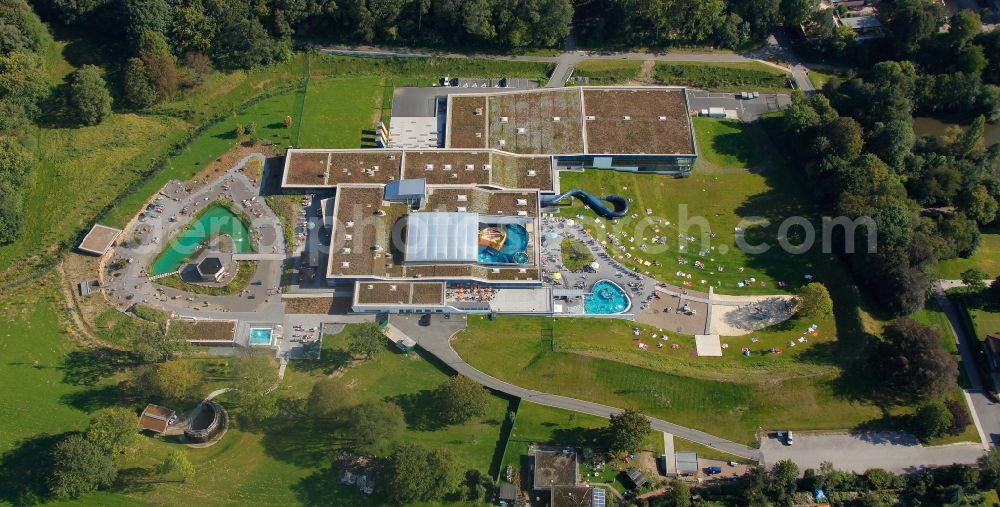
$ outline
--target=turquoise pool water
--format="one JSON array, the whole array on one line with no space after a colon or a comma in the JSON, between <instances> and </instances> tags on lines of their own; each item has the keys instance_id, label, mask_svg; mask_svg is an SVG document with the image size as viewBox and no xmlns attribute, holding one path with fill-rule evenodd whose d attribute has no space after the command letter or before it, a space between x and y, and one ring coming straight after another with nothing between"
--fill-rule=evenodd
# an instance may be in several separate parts
<instances>
[{"instance_id":1,"label":"turquoise pool water","mask_svg":"<svg viewBox=\"0 0 1000 507\"><path fill-rule=\"evenodd\" d=\"M264 346L270 345L272 341L272 328L251 328L248 342L249 345Z\"/></svg>"},{"instance_id":2,"label":"turquoise pool water","mask_svg":"<svg viewBox=\"0 0 1000 507\"><path fill-rule=\"evenodd\" d=\"M585 314L606 315L622 313L626 311L630 308L630 299L622 288L615 283L609 280L598 280L591 289L590 293L586 295L584 300Z\"/></svg>"},{"instance_id":3,"label":"turquoise pool water","mask_svg":"<svg viewBox=\"0 0 1000 507\"><path fill-rule=\"evenodd\" d=\"M236 253L251 253L253 249L251 243L249 230L243 222L226 207L217 204L209 207L192 225L170 241L160 257L154 262L149 271L151 275L155 275L177 271L185 263L197 252L199 247L207 238L220 235L228 235L234 240Z\"/></svg>"},{"instance_id":4,"label":"turquoise pool water","mask_svg":"<svg viewBox=\"0 0 1000 507\"><path fill-rule=\"evenodd\" d=\"M528 232L524 226L517 224L509 224L501 226L506 228L507 238L503 246L498 250L488 247L483 247L479 252L479 262L486 264L523 264L528 261L528 257L525 251L528 244Z\"/></svg>"}]
</instances>

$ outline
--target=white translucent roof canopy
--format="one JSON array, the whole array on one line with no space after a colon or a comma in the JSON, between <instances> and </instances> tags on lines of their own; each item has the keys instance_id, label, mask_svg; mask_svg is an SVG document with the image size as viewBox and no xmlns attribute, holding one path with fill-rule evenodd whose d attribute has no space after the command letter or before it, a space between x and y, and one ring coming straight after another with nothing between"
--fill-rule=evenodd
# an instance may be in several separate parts
<instances>
[{"instance_id":1,"label":"white translucent roof canopy","mask_svg":"<svg viewBox=\"0 0 1000 507\"><path fill-rule=\"evenodd\" d=\"M478 242L479 214L471 212L415 212L407 215L404 263L476 263L478 259Z\"/></svg>"}]
</instances>

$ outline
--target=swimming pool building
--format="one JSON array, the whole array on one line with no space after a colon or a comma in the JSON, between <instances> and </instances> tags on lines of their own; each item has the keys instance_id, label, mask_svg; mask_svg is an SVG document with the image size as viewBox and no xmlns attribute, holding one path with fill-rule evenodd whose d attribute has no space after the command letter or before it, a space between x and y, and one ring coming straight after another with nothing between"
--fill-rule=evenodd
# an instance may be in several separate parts
<instances>
[{"instance_id":1,"label":"swimming pool building","mask_svg":"<svg viewBox=\"0 0 1000 507\"><path fill-rule=\"evenodd\" d=\"M387 149L288 149L281 184L286 190L309 191L335 190L333 204L325 204L323 221L331 237L325 272L326 283L340 291L352 290L354 312L492 312L501 307L512 313L553 313L553 298L540 273L541 211L546 198L560 193L558 171L591 168L674 174L689 173L696 155L685 90L680 88L593 88L448 95L439 121L445 130L439 134L443 146L395 147L389 135Z\"/></svg>"}]
</instances>

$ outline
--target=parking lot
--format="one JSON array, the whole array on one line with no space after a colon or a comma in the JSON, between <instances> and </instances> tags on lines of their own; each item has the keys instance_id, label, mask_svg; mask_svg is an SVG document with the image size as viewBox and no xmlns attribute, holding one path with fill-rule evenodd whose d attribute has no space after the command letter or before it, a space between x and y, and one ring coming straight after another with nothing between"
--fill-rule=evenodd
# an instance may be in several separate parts
<instances>
[{"instance_id":1,"label":"parking lot","mask_svg":"<svg viewBox=\"0 0 1000 507\"><path fill-rule=\"evenodd\" d=\"M695 112L714 107L719 107L729 110L735 110L740 120L749 122L755 120L764 114L778 111L790 105L791 101L790 95L784 94L759 94L759 98L745 99L738 98L739 93L717 92L710 92L702 90L689 90L689 103L691 110Z\"/></svg>"}]
</instances>

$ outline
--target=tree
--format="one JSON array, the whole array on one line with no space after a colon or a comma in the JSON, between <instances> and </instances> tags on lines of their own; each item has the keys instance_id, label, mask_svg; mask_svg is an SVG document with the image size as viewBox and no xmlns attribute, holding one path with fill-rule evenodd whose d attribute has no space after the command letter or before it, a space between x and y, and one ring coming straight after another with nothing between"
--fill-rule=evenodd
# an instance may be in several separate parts
<instances>
[{"instance_id":1,"label":"tree","mask_svg":"<svg viewBox=\"0 0 1000 507\"><path fill-rule=\"evenodd\" d=\"M897 0L893 9L888 26L897 49L900 54L907 55L914 54L919 49L921 44L935 33L943 16L943 9L931 0Z\"/></svg>"},{"instance_id":2,"label":"tree","mask_svg":"<svg viewBox=\"0 0 1000 507\"><path fill-rule=\"evenodd\" d=\"M669 489L665 495L665 507L690 507L691 503L691 494L689 486L683 481L675 479L671 480Z\"/></svg>"},{"instance_id":3,"label":"tree","mask_svg":"<svg viewBox=\"0 0 1000 507\"><path fill-rule=\"evenodd\" d=\"M1000 304L1000 274L989 284L989 295L991 300L996 304Z\"/></svg>"},{"instance_id":4,"label":"tree","mask_svg":"<svg viewBox=\"0 0 1000 507\"><path fill-rule=\"evenodd\" d=\"M157 101L162 101L170 98L177 92L179 80L175 64L172 56L148 53L141 54L141 56L150 85L157 92Z\"/></svg>"},{"instance_id":5,"label":"tree","mask_svg":"<svg viewBox=\"0 0 1000 507\"><path fill-rule=\"evenodd\" d=\"M473 380L460 374L451 377L437 388L434 395L437 412L443 422L447 424L457 424L465 422L474 417L485 415L490 399L490 394L485 388Z\"/></svg>"},{"instance_id":6,"label":"tree","mask_svg":"<svg viewBox=\"0 0 1000 507\"><path fill-rule=\"evenodd\" d=\"M384 448L388 444L397 441L405 424L403 412L398 405L384 401L370 401L352 408L348 417L348 433L358 451L375 452Z\"/></svg>"},{"instance_id":7,"label":"tree","mask_svg":"<svg viewBox=\"0 0 1000 507\"><path fill-rule=\"evenodd\" d=\"M31 53L19 51L15 51L8 54L0 55L0 100L22 110L30 118L36 117L40 111L39 104L48 92L49 86L43 59L38 55Z\"/></svg>"},{"instance_id":8,"label":"tree","mask_svg":"<svg viewBox=\"0 0 1000 507\"><path fill-rule=\"evenodd\" d=\"M284 122L285 127L289 129L292 128L293 124L293 120L292 116L288 115L286 115L283 122Z\"/></svg>"},{"instance_id":9,"label":"tree","mask_svg":"<svg viewBox=\"0 0 1000 507\"><path fill-rule=\"evenodd\" d=\"M340 379L332 377L326 377L314 385L308 399L309 413L316 418L332 418L351 405L353 393L350 388Z\"/></svg>"},{"instance_id":10,"label":"tree","mask_svg":"<svg viewBox=\"0 0 1000 507\"><path fill-rule=\"evenodd\" d=\"M123 89L126 100L134 107L141 109L151 106L157 101L157 92L150 83L145 64L140 58L130 58L127 62L122 72L123 82Z\"/></svg>"},{"instance_id":11,"label":"tree","mask_svg":"<svg viewBox=\"0 0 1000 507\"><path fill-rule=\"evenodd\" d=\"M798 301L797 306L798 313L808 318L818 318L827 316L831 314L833 310L833 304L829 292L823 284L816 282L812 282L802 287L797 294Z\"/></svg>"},{"instance_id":12,"label":"tree","mask_svg":"<svg viewBox=\"0 0 1000 507\"><path fill-rule=\"evenodd\" d=\"M377 324L373 323L364 323L352 329L347 339L348 343L348 351L355 356L363 356L367 359L371 359L385 349L385 344L386 338Z\"/></svg>"},{"instance_id":13,"label":"tree","mask_svg":"<svg viewBox=\"0 0 1000 507\"><path fill-rule=\"evenodd\" d=\"M791 26L796 26L800 25L811 15L818 10L820 4L819 0L782 0L781 5L781 11L786 25Z\"/></svg>"},{"instance_id":14,"label":"tree","mask_svg":"<svg viewBox=\"0 0 1000 507\"><path fill-rule=\"evenodd\" d=\"M455 459L447 449L440 449L431 451L417 445L408 443L397 446L385 462L383 485L386 494L393 504L400 505L439 500L456 489L461 476L454 463Z\"/></svg>"},{"instance_id":15,"label":"tree","mask_svg":"<svg viewBox=\"0 0 1000 507\"><path fill-rule=\"evenodd\" d=\"M187 360L172 360L150 366L148 375L143 376L147 383L147 388L154 393L167 400L189 400L194 396L202 381L202 372L195 362Z\"/></svg>"},{"instance_id":16,"label":"tree","mask_svg":"<svg viewBox=\"0 0 1000 507\"><path fill-rule=\"evenodd\" d=\"M979 14L971 10L963 9L952 16L949 22L949 29L947 39L949 44L954 48L961 48L965 46L970 42L981 32L982 24Z\"/></svg>"},{"instance_id":17,"label":"tree","mask_svg":"<svg viewBox=\"0 0 1000 507\"><path fill-rule=\"evenodd\" d=\"M67 101L71 116L84 125L92 126L100 123L111 114L112 99L107 87L100 68L93 65L85 65L72 73L69 80Z\"/></svg>"},{"instance_id":18,"label":"tree","mask_svg":"<svg viewBox=\"0 0 1000 507\"><path fill-rule=\"evenodd\" d=\"M986 225L996 220L1000 206L998 202L984 185L976 185L976 186L964 192L959 196L958 203L960 208L970 219L974 220L981 225Z\"/></svg>"},{"instance_id":19,"label":"tree","mask_svg":"<svg viewBox=\"0 0 1000 507\"><path fill-rule=\"evenodd\" d=\"M962 272L960 276L963 283L970 289L976 292L980 292L986 288L985 280L987 279L987 275L981 271L975 268L971 268Z\"/></svg>"},{"instance_id":20,"label":"tree","mask_svg":"<svg viewBox=\"0 0 1000 507\"><path fill-rule=\"evenodd\" d=\"M914 424L917 435L923 441L942 436L950 429L953 422L953 418L950 412L941 400L923 404L916 412L914 419Z\"/></svg>"},{"instance_id":21,"label":"tree","mask_svg":"<svg viewBox=\"0 0 1000 507\"><path fill-rule=\"evenodd\" d=\"M795 492L798 478L798 468L796 464L789 459L779 461L772 466L769 474L768 489L769 495L778 504L785 504L791 499L791 495Z\"/></svg>"},{"instance_id":22,"label":"tree","mask_svg":"<svg viewBox=\"0 0 1000 507\"><path fill-rule=\"evenodd\" d=\"M953 388L957 374L957 366L948 352L944 350L937 330L909 319L900 318L887 325L883 332L883 340L875 349L873 359L877 377L900 397L909 400L933 398L939 397Z\"/></svg>"},{"instance_id":23,"label":"tree","mask_svg":"<svg viewBox=\"0 0 1000 507\"><path fill-rule=\"evenodd\" d=\"M186 53L184 59L184 65L194 73L196 82L202 82L206 76L212 73L213 69L210 58L203 53L196 51L191 51Z\"/></svg>"},{"instance_id":24,"label":"tree","mask_svg":"<svg viewBox=\"0 0 1000 507\"><path fill-rule=\"evenodd\" d=\"M187 350L189 346L187 339L190 335L192 327L188 322L175 320L165 329L160 325L149 325L141 326L136 334L132 336L131 347L133 352L141 362L148 363L161 362L171 358L177 353Z\"/></svg>"},{"instance_id":25,"label":"tree","mask_svg":"<svg viewBox=\"0 0 1000 507\"><path fill-rule=\"evenodd\" d=\"M158 465L157 470L160 475L178 474L181 478L181 482L186 482L194 477L196 471L193 465L187 457L186 453L178 450L172 452L166 456L162 463Z\"/></svg>"},{"instance_id":26,"label":"tree","mask_svg":"<svg viewBox=\"0 0 1000 507\"><path fill-rule=\"evenodd\" d=\"M251 122L247 124L246 123L245 130L247 135L252 135L256 132L257 128L257 126L256 122Z\"/></svg>"},{"instance_id":27,"label":"tree","mask_svg":"<svg viewBox=\"0 0 1000 507\"><path fill-rule=\"evenodd\" d=\"M989 451L983 456L979 458L978 463L980 471L980 487L984 489L996 489L1000 488L1000 448L991 446Z\"/></svg>"},{"instance_id":28,"label":"tree","mask_svg":"<svg viewBox=\"0 0 1000 507\"><path fill-rule=\"evenodd\" d=\"M142 34L147 31L163 34L167 33L171 20L171 8L166 0L122 0L121 5L122 26L133 44L137 45Z\"/></svg>"},{"instance_id":29,"label":"tree","mask_svg":"<svg viewBox=\"0 0 1000 507\"><path fill-rule=\"evenodd\" d=\"M237 123L235 130L235 134L238 139L243 137L245 135L246 131L246 130L242 123Z\"/></svg>"},{"instance_id":30,"label":"tree","mask_svg":"<svg viewBox=\"0 0 1000 507\"><path fill-rule=\"evenodd\" d=\"M651 423L645 416L633 409L628 409L610 417L609 424L606 430L609 449L615 453L635 451L639 449L644 439L651 430Z\"/></svg>"},{"instance_id":31,"label":"tree","mask_svg":"<svg viewBox=\"0 0 1000 507\"><path fill-rule=\"evenodd\" d=\"M972 421L965 404L961 401L949 399L944 401L945 406L947 407L952 416L952 426L948 429L948 433L952 435L959 435L964 432L967 427L972 423Z\"/></svg>"},{"instance_id":32,"label":"tree","mask_svg":"<svg viewBox=\"0 0 1000 507\"><path fill-rule=\"evenodd\" d=\"M135 449L139 442L141 428L136 414L130 409L119 407L101 410L90 422L85 434L88 441L94 443L104 451L111 454L120 454L129 452Z\"/></svg>"},{"instance_id":33,"label":"tree","mask_svg":"<svg viewBox=\"0 0 1000 507\"><path fill-rule=\"evenodd\" d=\"M240 356L234 361L233 372L237 383L235 387L235 402L239 409L239 415L251 421L260 421L272 417L277 411L277 395L275 387L278 381L272 358L261 354L248 353Z\"/></svg>"},{"instance_id":34,"label":"tree","mask_svg":"<svg viewBox=\"0 0 1000 507\"><path fill-rule=\"evenodd\" d=\"M866 145L871 152L875 154L891 167L897 170L901 169L907 156L911 154L915 141L915 137L912 126L912 122L906 120L898 119L883 123L878 121L868 136Z\"/></svg>"},{"instance_id":35,"label":"tree","mask_svg":"<svg viewBox=\"0 0 1000 507\"><path fill-rule=\"evenodd\" d=\"M84 494L112 485L117 477L118 471L112 457L96 444L79 435L71 435L57 445L52 455L53 473L51 479L51 490L56 497L65 499L70 498L77 498Z\"/></svg>"}]
</instances>

